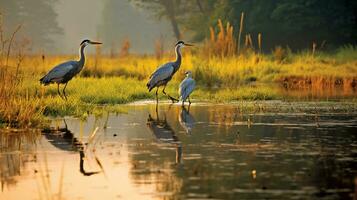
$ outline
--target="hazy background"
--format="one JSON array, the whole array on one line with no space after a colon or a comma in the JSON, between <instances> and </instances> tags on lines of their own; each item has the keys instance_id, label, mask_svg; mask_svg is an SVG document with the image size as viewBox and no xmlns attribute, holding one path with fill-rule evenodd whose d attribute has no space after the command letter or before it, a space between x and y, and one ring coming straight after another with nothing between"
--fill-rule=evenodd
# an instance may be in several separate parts
<instances>
[{"instance_id":1,"label":"hazy background","mask_svg":"<svg viewBox=\"0 0 357 200\"><path fill-rule=\"evenodd\" d=\"M0 8L3 15L4 28L7 33L15 29L15 25L24 24L21 33L22 37L28 38L31 42L31 51L60 54L70 54L77 53L80 42L86 38L103 42L104 53L111 51L118 53L123 39L128 39L131 44L130 52L135 53L152 53L154 49L155 40L162 38L165 44L173 46L176 41L170 28L170 26L166 20L158 20L146 11L135 6L127 0L105 0L101 1L95 0L18 0L14 1L10 0L0 0ZM88 48L87 52L93 52L94 48ZM30 14L31 17L26 16Z\"/></svg>"},{"instance_id":2,"label":"hazy background","mask_svg":"<svg viewBox=\"0 0 357 200\"><path fill-rule=\"evenodd\" d=\"M235 37L238 37L241 17L241 13L244 12L244 17L242 33L242 40L249 34L254 46L257 46L258 33L262 33L262 50L268 52L278 45L289 48L293 51L304 49L310 49L314 42L319 50L331 50L347 44L355 45L357 36L356 14L357 4L355 0L298 0L294 1L278 0L140 0L6 0L0 0L0 11L2 15L3 28L7 34L11 33L18 24L23 24L19 37L25 39L30 42L30 51L34 53L42 52L49 53L72 54L77 51L79 43L85 38L94 39L104 42L102 52L117 54L120 50L123 40L130 41L130 53L153 53L155 44L159 39L166 50L171 49L174 43L179 39L188 40L192 42L201 42L210 37L210 26L216 34L220 28L217 22L221 18L224 28L228 22L234 27L233 32Z\"/></svg>"},{"instance_id":3,"label":"hazy background","mask_svg":"<svg viewBox=\"0 0 357 200\"><path fill-rule=\"evenodd\" d=\"M154 48L154 41L163 36L164 41L174 43L174 39L168 23L164 20L157 20L149 15L145 10L137 8L133 4L126 0L106 0L102 1L94 0L59 0L56 4L55 9L58 14L58 24L63 30L62 40L63 48L62 52L71 52L78 49L77 45L83 38L96 39L105 43L105 50L113 50L117 53L124 39L128 39L131 44L130 52L139 53L152 53Z\"/></svg>"}]
</instances>

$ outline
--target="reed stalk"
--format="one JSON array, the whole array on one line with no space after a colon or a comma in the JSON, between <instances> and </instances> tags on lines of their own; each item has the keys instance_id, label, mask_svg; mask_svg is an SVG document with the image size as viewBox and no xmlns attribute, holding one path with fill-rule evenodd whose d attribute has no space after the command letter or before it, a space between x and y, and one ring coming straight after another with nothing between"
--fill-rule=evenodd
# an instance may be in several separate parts
<instances>
[{"instance_id":1,"label":"reed stalk","mask_svg":"<svg viewBox=\"0 0 357 200\"><path fill-rule=\"evenodd\" d=\"M259 53L263 52L262 51L262 34L260 33L258 33L258 43Z\"/></svg>"},{"instance_id":2,"label":"reed stalk","mask_svg":"<svg viewBox=\"0 0 357 200\"><path fill-rule=\"evenodd\" d=\"M240 51L240 46L241 36L243 29L244 16L244 12L242 12L241 15L240 22L240 26L238 38L238 51L237 49L239 55Z\"/></svg>"}]
</instances>

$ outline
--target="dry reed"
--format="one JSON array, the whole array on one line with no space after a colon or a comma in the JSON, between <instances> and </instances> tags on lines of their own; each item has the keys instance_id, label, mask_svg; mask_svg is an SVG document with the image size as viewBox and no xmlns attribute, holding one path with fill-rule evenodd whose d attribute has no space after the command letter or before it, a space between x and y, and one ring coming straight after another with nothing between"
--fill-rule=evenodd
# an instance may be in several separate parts
<instances>
[{"instance_id":1,"label":"dry reed","mask_svg":"<svg viewBox=\"0 0 357 200\"><path fill-rule=\"evenodd\" d=\"M32 101L32 94L30 94L28 90L24 91L22 97L18 93L18 88L22 87L22 84L24 79L23 70L20 68L24 59L24 54L23 50L27 43L27 41L22 41L20 42L16 40L16 35L21 28L21 25L17 26L10 36L6 37L2 28L2 24L0 21L0 124L4 123L8 126L15 127L35 126L41 119L39 112L41 108L39 101Z\"/></svg>"},{"instance_id":2,"label":"dry reed","mask_svg":"<svg viewBox=\"0 0 357 200\"><path fill-rule=\"evenodd\" d=\"M218 23L218 31L217 36L213 27L210 27L210 40L206 41L204 48L204 52L210 56L219 56L222 58L229 56L234 56L236 52L236 41L234 37L233 28L233 27L228 21L225 27L224 26L222 22L219 18Z\"/></svg>"}]
</instances>

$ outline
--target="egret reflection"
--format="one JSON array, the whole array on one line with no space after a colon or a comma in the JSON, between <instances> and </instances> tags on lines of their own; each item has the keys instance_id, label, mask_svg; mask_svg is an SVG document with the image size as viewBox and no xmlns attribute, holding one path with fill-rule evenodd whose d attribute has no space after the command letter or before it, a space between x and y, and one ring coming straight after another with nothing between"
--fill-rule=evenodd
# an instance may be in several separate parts
<instances>
[{"instance_id":1,"label":"egret reflection","mask_svg":"<svg viewBox=\"0 0 357 200\"><path fill-rule=\"evenodd\" d=\"M195 120L193 116L190 113L190 105L187 110L185 107L181 107L181 111L179 115L179 122L181 126L185 131L187 134L191 134L193 128L195 124Z\"/></svg>"}]
</instances>

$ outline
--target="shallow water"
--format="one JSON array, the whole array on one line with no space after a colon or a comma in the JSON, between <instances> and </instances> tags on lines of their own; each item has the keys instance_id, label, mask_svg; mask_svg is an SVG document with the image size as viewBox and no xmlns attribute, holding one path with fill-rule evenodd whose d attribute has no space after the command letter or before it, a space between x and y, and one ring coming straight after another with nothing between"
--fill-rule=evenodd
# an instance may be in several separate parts
<instances>
[{"instance_id":1,"label":"shallow water","mask_svg":"<svg viewBox=\"0 0 357 200\"><path fill-rule=\"evenodd\" d=\"M261 111L248 113L233 104L227 105L197 104L185 109L177 105L161 104L156 114L155 105L143 103L123 106L129 113L116 114L112 113L98 117L90 116L84 121L68 117L52 121L52 131L19 133L3 132L0 140L1 186L0 199L48 199L52 198L69 199L351 199L356 198L355 182L357 182L357 151L357 112L353 109L339 109L339 105L309 103L301 104L275 102L281 108L286 107L289 112L278 110ZM58 131L53 130L59 127Z\"/></svg>"}]
</instances>

